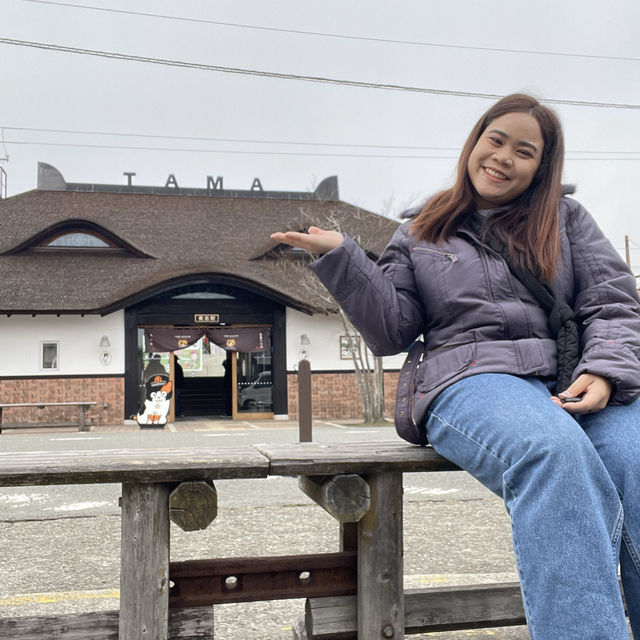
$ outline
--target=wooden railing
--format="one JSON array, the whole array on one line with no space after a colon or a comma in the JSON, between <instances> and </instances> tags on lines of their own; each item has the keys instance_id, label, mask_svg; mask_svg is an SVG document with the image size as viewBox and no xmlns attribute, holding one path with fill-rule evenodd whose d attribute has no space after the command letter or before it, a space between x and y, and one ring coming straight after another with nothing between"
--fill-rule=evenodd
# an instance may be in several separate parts
<instances>
[{"instance_id":1,"label":"wooden railing","mask_svg":"<svg viewBox=\"0 0 640 640\"><path fill-rule=\"evenodd\" d=\"M120 611L72 616L0 619L0 637L114 640L213 638L213 604L307 597L305 620L296 624L292 635L299 640L347 638L400 640L407 633L524 624L524 617L517 584L403 591L403 502L402 473L407 472L437 472L457 469L431 449L395 442L322 444L306 443L225 448L117 450L0 453L0 486L103 483L122 482ZM221 558L169 563L169 520L186 530L204 529L217 515L216 479L263 478L270 476L298 476L300 488L340 523L340 548L336 553L258 558Z\"/></svg>"}]
</instances>

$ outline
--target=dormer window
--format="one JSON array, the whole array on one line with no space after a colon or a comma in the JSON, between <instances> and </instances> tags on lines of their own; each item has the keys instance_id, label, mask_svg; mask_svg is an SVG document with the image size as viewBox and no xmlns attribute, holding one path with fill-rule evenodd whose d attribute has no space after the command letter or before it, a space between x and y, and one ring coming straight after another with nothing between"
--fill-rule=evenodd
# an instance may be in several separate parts
<instances>
[{"instance_id":1,"label":"dormer window","mask_svg":"<svg viewBox=\"0 0 640 640\"><path fill-rule=\"evenodd\" d=\"M91 252L128 253L127 249L105 235L95 230L81 227L71 228L67 227L56 232L45 235L40 241L33 244L30 248L31 251L86 251Z\"/></svg>"},{"instance_id":2,"label":"dormer window","mask_svg":"<svg viewBox=\"0 0 640 640\"><path fill-rule=\"evenodd\" d=\"M108 255L122 255L141 258L152 258L155 257L142 251L111 231L91 221L76 219L58 223L40 232L4 253L4 255L15 255L27 252L56 252L61 253L78 252Z\"/></svg>"},{"instance_id":3,"label":"dormer window","mask_svg":"<svg viewBox=\"0 0 640 640\"><path fill-rule=\"evenodd\" d=\"M111 248L114 246L98 236L90 233L82 232L73 232L69 233L65 233L40 246L60 248Z\"/></svg>"}]
</instances>

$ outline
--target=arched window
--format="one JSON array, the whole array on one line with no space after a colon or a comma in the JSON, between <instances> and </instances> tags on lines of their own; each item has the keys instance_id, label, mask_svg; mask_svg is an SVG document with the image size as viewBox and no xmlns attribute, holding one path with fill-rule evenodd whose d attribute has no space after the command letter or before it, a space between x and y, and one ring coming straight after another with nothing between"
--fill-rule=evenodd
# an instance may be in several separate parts
<instances>
[{"instance_id":1,"label":"arched window","mask_svg":"<svg viewBox=\"0 0 640 640\"><path fill-rule=\"evenodd\" d=\"M98 236L84 231L78 231L63 234L49 241L42 244L41 246L61 248L109 248L114 246Z\"/></svg>"},{"instance_id":2,"label":"arched window","mask_svg":"<svg viewBox=\"0 0 640 640\"><path fill-rule=\"evenodd\" d=\"M113 232L92 221L78 219L74 219L57 223L32 236L18 245L4 252L3 255L14 255L29 252L56 252L60 253L77 252L98 253L108 255L124 255L143 258L153 258L153 256L144 252Z\"/></svg>"}]
</instances>

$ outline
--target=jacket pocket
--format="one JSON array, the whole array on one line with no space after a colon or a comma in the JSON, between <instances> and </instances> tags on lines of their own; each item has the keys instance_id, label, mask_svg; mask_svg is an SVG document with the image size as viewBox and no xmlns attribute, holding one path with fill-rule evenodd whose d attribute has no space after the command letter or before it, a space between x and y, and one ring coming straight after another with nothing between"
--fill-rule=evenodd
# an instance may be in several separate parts
<instances>
[{"instance_id":1,"label":"jacket pocket","mask_svg":"<svg viewBox=\"0 0 640 640\"><path fill-rule=\"evenodd\" d=\"M416 379L416 391L420 394L425 394L448 381L469 367L473 366L476 349L476 344L473 342L446 350L431 356L428 355L422 363Z\"/></svg>"},{"instance_id":2,"label":"jacket pocket","mask_svg":"<svg viewBox=\"0 0 640 640\"><path fill-rule=\"evenodd\" d=\"M519 340L514 343L519 360L519 370L524 375L537 373L546 366L539 339L528 338Z\"/></svg>"}]
</instances>

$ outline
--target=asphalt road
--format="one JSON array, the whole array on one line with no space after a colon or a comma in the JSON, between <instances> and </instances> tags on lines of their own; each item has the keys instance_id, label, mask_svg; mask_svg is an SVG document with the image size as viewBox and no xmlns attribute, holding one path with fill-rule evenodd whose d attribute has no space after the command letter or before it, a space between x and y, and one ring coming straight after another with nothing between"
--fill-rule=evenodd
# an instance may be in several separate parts
<instances>
[{"instance_id":1,"label":"asphalt road","mask_svg":"<svg viewBox=\"0 0 640 640\"><path fill-rule=\"evenodd\" d=\"M44 615L114 609L118 608L120 523L120 484L0 488L0 617ZM501 501L463 472L405 474L405 587L517 580L508 519ZM338 525L299 490L295 478L271 478L267 479L216 481L219 504L218 517L206 531L186 533L171 525L171 560L223 557L277 555L336 551L338 547ZM290 425L282 427L220 428L215 426L191 431L170 432L9 434L0 436L1 451L43 450L49 451L97 448L181 447L286 442L296 442L297 430ZM303 600L227 605L215 607L215 640L289 640L292 636L291 625L303 615ZM390 427L355 427L325 424L314 427L314 441L323 442L386 440L395 437ZM417 638L524 640L529 636L524 628L518 627L411 636Z\"/></svg>"}]
</instances>

